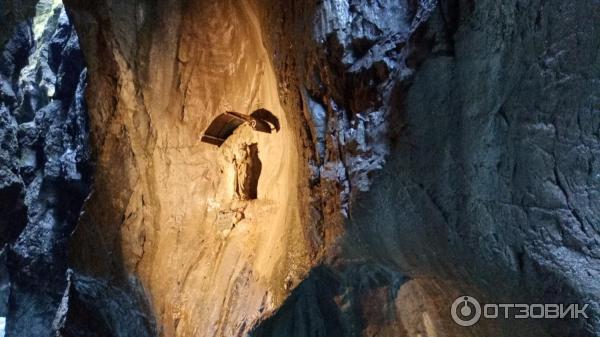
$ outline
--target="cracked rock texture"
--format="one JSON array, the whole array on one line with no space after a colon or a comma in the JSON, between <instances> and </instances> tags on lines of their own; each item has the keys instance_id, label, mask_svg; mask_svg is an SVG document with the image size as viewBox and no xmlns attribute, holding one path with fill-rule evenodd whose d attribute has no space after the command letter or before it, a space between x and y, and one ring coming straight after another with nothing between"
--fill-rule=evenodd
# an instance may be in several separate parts
<instances>
[{"instance_id":1,"label":"cracked rock texture","mask_svg":"<svg viewBox=\"0 0 600 337\"><path fill-rule=\"evenodd\" d=\"M0 21L3 23L0 27L0 45L4 46L7 40L13 34L13 30L16 25L34 16L35 12L36 0L0 0Z\"/></svg>"},{"instance_id":2,"label":"cracked rock texture","mask_svg":"<svg viewBox=\"0 0 600 337\"><path fill-rule=\"evenodd\" d=\"M600 336L600 162L600 3L596 0L567 1L551 0L339 0L107 1L64 0L79 37L88 71L84 71L74 33L60 5L41 31L39 15L25 22L12 18L12 37L4 44L0 115L0 211L15 221L0 224L0 238L6 247L10 289L8 330L16 336L37 336L49 331L59 336L292 336L297 337ZM466 293L485 303L589 303L587 320L486 320L468 329L454 324L448 311L455 298ZM212 120L226 110L249 114L261 108L270 111L280 126L268 135L243 124L220 148L200 142L200 136ZM241 146L251 148L260 166L255 199L238 200L235 193L236 153ZM90 182L88 143L96 166L90 195L83 204ZM89 115L89 141L82 94L84 87Z\"/></svg>"},{"instance_id":3,"label":"cracked rock texture","mask_svg":"<svg viewBox=\"0 0 600 337\"><path fill-rule=\"evenodd\" d=\"M521 335L598 335L598 226L597 215L598 85L597 1L570 3L559 1L292 1L88 2L73 0L67 2L80 32L90 71L88 99L98 170L94 190L78 230L72 252L74 264L92 274L119 277L138 275L150 297L162 336L238 336L250 331L258 335L326 336L331 335L396 336ZM486 322L473 329L461 330L449 320L448 309L454 298L465 292L489 302L593 302L589 320L545 322ZM281 132L261 136L243 128L236 132L222 151L197 140L214 116L229 109L247 114L259 108L270 110L281 122ZM232 173L226 149L242 142L256 143L263 167L256 200L242 204L232 199ZM356 289L363 279L378 279L369 286Z\"/></svg>"},{"instance_id":4,"label":"cracked rock texture","mask_svg":"<svg viewBox=\"0 0 600 337\"><path fill-rule=\"evenodd\" d=\"M14 194L8 205L15 205L9 214L4 215L2 244L9 244L5 249L7 272L9 282L7 336L38 336L49 331L54 309L60 300L64 285L64 274L66 270L66 247L67 239L74 226L89 183L86 114L83 101L85 74L76 36L60 4L45 1L38 4L32 17L16 25L12 35L5 44L0 63L0 111L3 121L0 133L4 134L2 147L6 155L3 160L4 172L2 183L11 182Z\"/></svg>"},{"instance_id":5,"label":"cracked rock texture","mask_svg":"<svg viewBox=\"0 0 600 337\"><path fill-rule=\"evenodd\" d=\"M109 288L98 281L79 278L66 282L68 239L78 220L81 207L89 191L91 176L87 113L84 97L87 75L77 36L60 1L43 0L30 10L27 3L2 5L3 14L11 18L3 29L13 28L4 44L0 58L0 243L4 247L0 252L0 316L7 317L6 336L48 336L54 332L52 324L61 313L67 315L56 335L67 336L62 330L70 331L71 312L87 310L95 315L110 312L111 316L95 318L103 323L119 320L124 326L123 313L144 312L141 306L132 308L121 303L129 303L131 295L126 291ZM118 329L116 336L142 336L140 328L128 333L126 329ZM77 303L72 307L59 311L60 302ZM79 328L79 335L90 336L90 330ZM83 318L76 323L85 327L87 323ZM134 281L128 289L141 288ZM144 324L152 330L144 313ZM118 306L121 311L110 310ZM92 299L99 300L93 306ZM133 316L127 319L133 323Z\"/></svg>"},{"instance_id":6,"label":"cracked rock texture","mask_svg":"<svg viewBox=\"0 0 600 337\"><path fill-rule=\"evenodd\" d=\"M400 118L405 126L372 190L357 200L352 221L353 230L379 259L384 259L416 278L432 278L443 287L458 289L462 293L476 294L484 301L495 303L590 303L588 320L530 322L494 322L492 327L497 335L599 336L600 261L599 192L600 116L599 111L600 43L597 38L600 19L599 4L595 1L564 2L560 1L479 1L471 3L461 1L441 7L429 23L424 37L432 42L431 53L422 62L403 98L403 108ZM453 36L440 35L444 28L453 30Z\"/></svg>"}]
</instances>

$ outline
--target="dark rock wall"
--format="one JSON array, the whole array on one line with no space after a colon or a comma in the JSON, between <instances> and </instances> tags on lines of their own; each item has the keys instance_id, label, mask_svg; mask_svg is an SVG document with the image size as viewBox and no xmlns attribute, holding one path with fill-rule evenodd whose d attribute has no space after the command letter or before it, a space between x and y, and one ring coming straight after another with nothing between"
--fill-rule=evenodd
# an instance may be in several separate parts
<instances>
[{"instance_id":1,"label":"dark rock wall","mask_svg":"<svg viewBox=\"0 0 600 337\"><path fill-rule=\"evenodd\" d=\"M3 248L0 252L0 317L6 318L8 313L8 309L9 283L9 276L8 271L6 265L6 252Z\"/></svg>"},{"instance_id":2,"label":"dark rock wall","mask_svg":"<svg viewBox=\"0 0 600 337\"><path fill-rule=\"evenodd\" d=\"M72 324L87 324L92 321L85 317L77 318L77 312L87 310L102 324L124 324L122 312L139 312L138 325L133 324L128 328L113 329L121 332L114 336L139 336L144 333L140 326L149 326L141 304L132 300L128 293L82 276L66 282L68 240L77 223L82 205L89 192L92 169L89 149L87 111L84 93L87 81L87 74L77 36L62 5L56 1L40 1L34 10L27 9L27 3L2 5L2 14L14 21L7 20L2 29L14 28L3 46L0 62L0 244L5 247L0 255L0 316L7 316L6 332L8 336L49 336L53 330L53 322L68 314L69 318L54 327L64 336L77 335L88 336L91 330L80 327L77 334L66 333ZM73 287L79 289L76 296L68 291ZM90 298L99 299L93 307ZM74 315L78 323L71 323ZM70 308L69 301L76 303ZM134 281L130 288L137 287Z\"/></svg>"},{"instance_id":3,"label":"dark rock wall","mask_svg":"<svg viewBox=\"0 0 600 337\"><path fill-rule=\"evenodd\" d=\"M461 1L453 8L442 8L430 22L425 37L432 41L430 54L421 64L410 87L406 90L400 117L405 126L391 152L390 160L375 180L372 191L359 198L351 218L353 230L379 259L388 261L416 277L432 277L442 282L454 280L461 292L475 294L492 303L590 303L590 319L579 321L545 321L535 335L570 336L596 336L600 333L598 301L600 297L600 250L598 172L600 115L598 110L600 65L598 35L600 7L597 1L566 2L562 1ZM529 328L513 321L502 326L503 335L516 335ZM444 31L452 27L456 32L447 39Z\"/></svg>"},{"instance_id":4,"label":"dark rock wall","mask_svg":"<svg viewBox=\"0 0 600 337\"><path fill-rule=\"evenodd\" d=\"M409 336L407 327L398 319L395 300L399 295L400 287L408 280L399 273L379 266L363 264L354 264L335 269L322 266L314 268L306 279L297 287L277 313L257 326L249 335L255 337L274 337L279 336L302 337L352 336Z\"/></svg>"},{"instance_id":5,"label":"dark rock wall","mask_svg":"<svg viewBox=\"0 0 600 337\"><path fill-rule=\"evenodd\" d=\"M310 183L314 193L322 195L318 206L328 228L348 217L348 211L357 194L368 191L373 173L384 167L389 149L390 139L401 127L393 117L396 110L396 90L411 78L422 42L415 38L435 7L435 1L332 1L309 1L257 2L258 12L262 17L264 33L280 83L279 93L290 114L302 116L308 136L306 147L313 151L308 159L308 167L312 173Z\"/></svg>"},{"instance_id":6,"label":"dark rock wall","mask_svg":"<svg viewBox=\"0 0 600 337\"><path fill-rule=\"evenodd\" d=\"M15 92L20 72L26 64L33 42L32 32L29 23L25 22L16 26L14 36L7 42L3 51L1 64L2 72L2 104L0 108L2 128L0 130L2 136L1 140L0 155L2 159L0 169L1 182L0 195L2 202L0 209L1 215L0 244L4 245L15 240L22 230L26 223L26 210L24 202L25 195L24 190L24 184L20 176L18 157L19 145L17 136L18 130L18 124L15 117L8 108L17 106L17 100Z\"/></svg>"},{"instance_id":7,"label":"dark rock wall","mask_svg":"<svg viewBox=\"0 0 600 337\"><path fill-rule=\"evenodd\" d=\"M2 0L0 3L0 22L4 23L0 27L0 45L4 46L5 43L8 38L13 35L13 30L16 24L23 22L30 18L34 15L35 11L36 0Z\"/></svg>"},{"instance_id":8,"label":"dark rock wall","mask_svg":"<svg viewBox=\"0 0 600 337\"><path fill-rule=\"evenodd\" d=\"M459 294L467 293L493 303L589 303L589 320L489 322L457 334L591 336L599 335L599 262L598 193L598 107L599 45L596 30L600 21L598 2L524 1L441 1L430 17L428 3L421 3L427 25L414 27L413 35L405 36L409 26L399 18L415 17L415 1L398 8L396 2L351 2L323 1L314 7L294 3L274 4L268 24L276 66L282 82L293 92L294 84L304 91L317 153L338 153L344 164L339 184L323 188L328 191L351 191L349 219L342 256L354 256L358 250L426 285L422 298L446 309ZM379 172L367 171L368 175L355 174L365 167L362 160L384 167ZM368 117L383 111L384 127L374 125ZM374 161L364 153L376 154L383 146L384 160ZM334 141L320 147L321 133L332 135ZM341 111L341 126L330 121ZM364 134L361 143L347 136ZM444 310L438 320L448 320L449 314ZM290 41L301 41L299 50L294 43L282 48ZM273 331L275 317L265 325ZM437 334L452 334L448 326ZM392 15L396 20L386 22L386 15Z\"/></svg>"},{"instance_id":9,"label":"dark rock wall","mask_svg":"<svg viewBox=\"0 0 600 337\"><path fill-rule=\"evenodd\" d=\"M87 194L90 179L89 156L87 140L87 119L83 93L86 78L82 56L76 36L62 7L54 7L51 1L38 4L36 20L32 17L17 26L12 36L5 45L0 64L1 78L0 108L3 120L2 130L7 151L2 164L9 165L10 178L3 176L2 183L11 182L20 189L10 198L19 205L12 208L12 214L3 215L3 230L9 234L3 237L3 244L8 244L7 259L10 288L7 333L12 336L38 336L47 334L64 288L66 267L66 240L76 224L80 208Z\"/></svg>"},{"instance_id":10,"label":"dark rock wall","mask_svg":"<svg viewBox=\"0 0 600 337\"><path fill-rule=\"evenodd\" d=\"M115 287L106 281L88 277L69 271L67 275L67 286L60 305L52 324L52 330L56 337L130 337L155 336L154 323L150 324L147 314L149 310L145 296L132 296L131 292ZM132 280L131 287L136 288L141 287Z\"/></svg>"}]
</instances>

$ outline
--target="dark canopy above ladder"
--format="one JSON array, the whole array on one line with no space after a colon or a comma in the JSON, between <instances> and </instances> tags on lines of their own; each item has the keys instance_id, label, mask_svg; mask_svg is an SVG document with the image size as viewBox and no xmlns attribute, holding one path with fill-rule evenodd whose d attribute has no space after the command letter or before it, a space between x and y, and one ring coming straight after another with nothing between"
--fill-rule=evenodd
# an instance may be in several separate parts
<instances>
[{"instance_id":1,"label":"dark canopy above ladder","mask_svg":"<svg viewBox=\"0 0 600 337\"><path fill-rule=\"evenodd\" d=\"M205 131L201 139L202 142L208 143L213 145L220 146L241 124L248 123L254 130L267 133L271 133L271 126L265 121L259 118L252 116L244 115L240 113L228 111L216 117L211 123Z\"/></svg>"}]
</instances>

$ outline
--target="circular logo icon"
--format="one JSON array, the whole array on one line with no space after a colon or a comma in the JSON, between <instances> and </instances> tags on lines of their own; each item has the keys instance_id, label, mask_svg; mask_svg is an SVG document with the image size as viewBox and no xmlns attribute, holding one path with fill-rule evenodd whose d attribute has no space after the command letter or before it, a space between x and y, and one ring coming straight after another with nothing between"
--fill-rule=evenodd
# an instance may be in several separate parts
<instances>
[{"instance_id":1,"label":"circular logo icon","mask_svg":"<svg viewBox=\"0 0 600 337\"><path fill-rule=\"evenodd\" d=\"M453 319L458 325L466 327L471 326L477 323L481 316L481 307L479 303L475 298L468 296L461 296L454 301L451 308L451 314Z\"/></svg>"}]
</instances>

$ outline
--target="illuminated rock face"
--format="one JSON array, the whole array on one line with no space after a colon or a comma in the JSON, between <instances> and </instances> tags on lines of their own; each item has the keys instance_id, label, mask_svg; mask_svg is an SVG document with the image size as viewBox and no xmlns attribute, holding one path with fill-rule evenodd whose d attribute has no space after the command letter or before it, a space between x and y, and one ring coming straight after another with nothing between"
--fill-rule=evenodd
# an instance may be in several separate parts
<instances>
[{"instance_id":1,"label":"illuminated rock face","mask_svg":"<svg viewBox=\"0 0 600 337\"><path fill-rule=\"evenodd\" d=\"M149 293L163 336L232 336L247 331L260 319L276 309L316 262L323 248L322 234L317 231L315 216L310 212L311 193L306 185L308 169L304 163L303 129L299 117L286 113L280 99L276 77L263 42L259 19L252 4L234 1L210 3L164 3L158 6L142 3L92 7L86 3L69 3L74 19L82 33L82 43L87 49L90 82L88 92L93 143L97 158L97 171L94 188L72 242L72 255L76 268L88 274L105 277L133 274L139 278ZM246 125L239 128L221 148L200 142L200 136L214 117L226 111L235 111L248 114L263 107L279 119L280 130L271 134L256 132ZM261 165L255 193L239 199L234 188L244 184L234 169L239 145L250 144L257 157L252 165Z\"/></svg>"},{"instance_id":2,"label":"illuminated rock face","mask_svg":"<svg viewBox=\"0 0 600 337\"><path fill-rule=\"evenodd\" d=\"M92 190L70 241L69 264L75 271L57 277L64 285L51 328L60 335L153 336L152 315L159 336L485 336L543 335L588 336L598 335L597 303L590 310L591 319L584 321L530 322L489 321L467 330L452 323L448 310L454 298L465 293L490 302L597 302L599 285L597 205L598 107L597 1L587 0L571 4L560 1L430 1L379 0L375 1L98 1L70 0L65 3L79 34L88 69L87 101L89 108L91 146L96 165ZM201 134L215 117L228 110L247 114L265 108L279 120L279 130L266 135L241 125L220 147L200 142Z\"/></svg>"},{"instance_id":3,"label":"illuminated rock face","mask_svg":"<svg viewBox=\"0 0 600 337\"><path fill-rule=\"evenodd\" d=\"M323 258L335 256L334 244L338 239L350 204L352 180L360 191L368 189L368 173L382 166L386 141L377 138L377 132L385 135L388 91L361 93L353 100L322 88L315 81L302 86L291 57L302 44L269 39L279 30L269 23L284 7L234 1L184 3L91 5L85 2L67 2L79 29L89 68L88 99L97 169L94 188L72 242L72 260L77 270L100 277L136 275L147 290L163 335L231 336L246 333L280 307L292 291ZM379 52L389 52L390 62L366 62L341 86L348 87L366 77L379 76L373 86L392 86L401 67L401 41L407 42L413 25L420 24L417 14L427 17L428 8L395 6L393 10L407 18L403 25L381 32L359 32L361 42L376 45L381 37L398 33L398 40ZM199 142L200 135L214 117L228 110L246 113L265 108L281 122L279 131L268 134L254 132L244 125L220 148ZM255 196L245 197L240 192L240 167L234 170L239 144L255 145L260 169ZM311 44L305 46L315 59L327 57L319 38L308 25L302 33ZM328 34L336 28L329 24L339 19L330 7L318 9L307 5L305 11L320 11L323 18L322 34ZM324 76L334 65L325 65L321 68L306 68L306 76ZM364 14L383 15L387 9L367 8ZM363 169L346 172L346 164L363 163ZM357 62L361 55L339 55L347 62ZM352 43L349 31L343 42L344 48ZM352 111L345 107L345 99L352 101Z\"/></svg>"},{"instance_id":4,"label":"illuminated rock face","mask_svg":"<svg viewBox=\"0 0 600 337\"><path fill-rule=\"evenodd\" d=\"M586 322L524 323L488 322L465 332L451 322L447 310L455 296L466 292L490 301L587 301L597 295L597 214L592 207L597 194L582 191L597 184L595 129L573 126L583 119L595 126L597 63L592 33L582 31L576 21L597 28L593 0L567 6L558 0L545 3L445 1L438 8L433 1L316 2L282 1L96 2L70 0L69 5L82 37L90 70L89 101L98 170L94 190L74 239L73 262L86 273L103 276L136 275L147 290L163 336L239 336L251 330L258 335L327 336L340 335L444 336L462 334L480 335L543 334L548 330L580 335L597 332L597 317ZM197 141L212 118L227 110L246 113L266 107L281 121L281 131L268 136L241 128L221 150ZM256 144L262 167L255 200L235 198L234 151L239 144ZM583 171L561 163L574 160L588 166ZM581 275L568 272L570 264L585 265ZM567 144L589 144L573 155ZM583 48L584 67L571 52ZM561 89L579 98L559 100ZM568 74L583 74L580 82Z\"/></svg>"}]
</instances>

